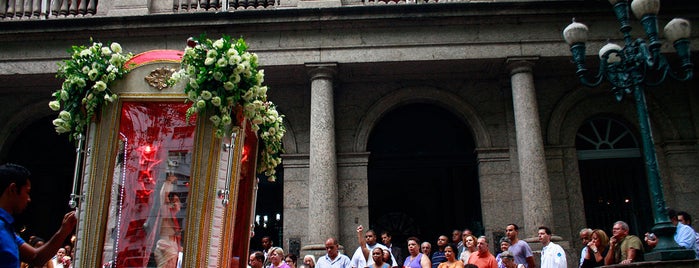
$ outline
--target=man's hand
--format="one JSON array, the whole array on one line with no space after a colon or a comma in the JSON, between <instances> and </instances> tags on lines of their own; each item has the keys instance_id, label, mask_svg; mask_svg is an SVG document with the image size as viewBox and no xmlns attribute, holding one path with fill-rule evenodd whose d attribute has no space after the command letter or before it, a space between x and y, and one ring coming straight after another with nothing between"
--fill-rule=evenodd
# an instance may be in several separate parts
<instances>
[{"instance_id":1,"label":"man's hand","mask_svg":"<svg viewBox=\"0 0 699 268\"><path fill-rule=\"evenodd\" d=\"M610 248L614 248L614 246L615 246L617 242L617 238L613 236L610 239L609 243L610 247Z\"/></svg>"},{"instance_id":2,"label":"man's hand","mask_svg":"<svg viewBox=\"0 0 699 268\"><path fill-rule=\"evenodd\" d=\"M72 231L74 229L77 224L77 218L75 215L75 211L71 211L67 213L64 216L62 223L62 227L67 228L67 229Z\"/></svg>"}]
</instances>

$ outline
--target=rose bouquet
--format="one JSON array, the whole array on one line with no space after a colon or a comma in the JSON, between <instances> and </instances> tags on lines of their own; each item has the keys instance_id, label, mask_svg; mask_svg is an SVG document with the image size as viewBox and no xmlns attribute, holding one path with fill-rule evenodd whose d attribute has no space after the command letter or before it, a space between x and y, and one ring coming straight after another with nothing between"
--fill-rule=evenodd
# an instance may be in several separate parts
<instances>
[{"instance_id":1,"label":"rose bouquet","mask_svg":"<svg viewBox=\"0 0 699 268\"><path fill-rule=\"evenodd\" d=\"M204 34L197 38L189 38L185 49L181 64L181 69L173 74L169 82L173 84L182 81L186 83L184 90L193 105L187 110L187 118L193 114L208 111L210 115L209 119L214 125L216 129L216 136L221 137L230 134L231 126L233 120L232 113L237 105L241 107L244 117L250 121L252 130L257 133L261 141L257 169L257 173L264 173L270 181L276 180L275 169L281 162L280 154L282 150L281 140L286 130L283 124L283 115L279 114L274 104L267 100L267 87L263 85L264 79L264 70L258 70L258 55L247 51L247 45L243 39L232 40L228 35L216 40L208 39Z\"/></svg>"},{"instance_id":2,"label":"rose bouquet","mask_svg":"<svg viewBox=\"0 0 699 268\"><path fill-rule=\"evenodd\" d=\"M57 76L64 80L60 89L53 93L54 100L49 102L49 107L55 111L60 111L58 117L53 122L57 133L70 133L70 139L77 139L78 135L84 132L87 124L95 113L96 109L105 103L112 102L117 99L117 95L112 93L109 87L114 80L123 77L128 71L123 64L132 57L131 53L123 53L119 43L111 43L108 47L98 42L93 42L92 46L74 46L67 51L71 54L71 58L60 63Z\"/></svg>"}]
</instances>

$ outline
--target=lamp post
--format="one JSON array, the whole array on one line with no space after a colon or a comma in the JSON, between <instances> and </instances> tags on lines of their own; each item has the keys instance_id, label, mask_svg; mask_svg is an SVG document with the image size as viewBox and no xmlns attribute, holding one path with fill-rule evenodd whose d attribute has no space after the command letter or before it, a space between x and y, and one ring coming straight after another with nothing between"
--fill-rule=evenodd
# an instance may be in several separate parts
<instances>
[{"instance_id":1,"label":"lamp post","mask_svg":"<svg viewBox=\"0 0 699 268\"><path fill-rule=\"evenodd\" d=\"M642 38L632 40L629 22L629 0L609 0L616 16L621 25L620 30L624 36L624 48L610 42L599 50L600 64L599 72L591 78L584 63L586 42L588 29L585 25L574 21L563 32L564 38L570 46L574 62L577 67L576 73L582 84L591 87L599 86L605 78L612 86L612 91L619 102L625 94L634 95L643 145L643 152L654 217L654 226L652 230L659 238L659 242L652 252L645 254L645 260L668 260L691 259L695 258L695 252L678 246L673 239L675 228L670 221L666 209L651 130L644 91L645 86L658 86L669 76L680 81L691 80L693 65L690 60L689 38L690 34L690 25L687 20L675 18L664 28L665 36L669 42L672 42L681 61L681 72L677 73L671 69L666 59L660 52L661 43L658 39L657 24L657 14L659 10L659 0L633 0L630 4L632 12L640 20L648 39L648 43Z\"/></svg>"}]
</instances>

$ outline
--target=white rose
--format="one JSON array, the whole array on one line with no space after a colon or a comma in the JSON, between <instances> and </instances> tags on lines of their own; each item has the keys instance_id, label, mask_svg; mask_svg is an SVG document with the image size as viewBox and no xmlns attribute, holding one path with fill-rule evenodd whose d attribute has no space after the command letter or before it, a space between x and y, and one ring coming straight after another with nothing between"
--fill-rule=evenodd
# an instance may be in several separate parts
<instances>
[{"instance_id":1,"label":"white rose","mask_svg":"<svg viewBox=\"0 0 699 268\"><path fill-rule=\"evenodd\" d=\"M201 93L201 95L202 99L207 100L211 99L212 97L212 93L206 90L203 90Z\"/></svg>"},{"instance_id":2,"label":"white rose","mask_svg":"<svg viewBox=\"0 0 699 268\"><path fill-rule=\"evenodd\" d=\"M111 55L112 51L107 47L102 47L101 50L102 55L107 56Z\"/></svg>"},{"instance_id":3,"label":"white rose","mask_svg":"<svg viewBox=\"0 0 699 268\"><path fill-rule=\"evenodd\" d=\"M223 84L224 89L229 90L229 91L234 89L235 88L235 84L230 81L228 81Z\"/></svg>"},{"instance_id":4,"label":"white rose","mask_svg":"<svg viewBox=\"0 0 699 268\"><path fill-rule=\"evenodd\" d=\"M54 111L58 111L60 109L60 105L59 101L50 101L49 104L50 109Z\"/></svg>"},{"instance_id":5,"label":"white rose","mask_svg":"<svg viewBox=\"0 0 699 268\"><path fill-rule=\"evenodd\" d=\"M96 91L100 92L104 91L107 87L106 83L102 81L97 81L93 87Z\"/></svg>"},{"instance_id":6,"label":"white rose","mask_svg":"<svg viewBox=\"0 0 699 268\"><path fill-rule=\"evenodd\" d=\"M217 107L220 106L221 102L221 98L217 96L216 96L212 98L211 101L212 104Z\"/></svg>"},{"instance_id":7,"label":"white rose","mask_svg":"<svg viewBox=\"0 0 699 268\"><path fill-rule=\"evenodd\" d=\"M59 117L64 120L67 121L71 120L71 114L68 112L64 110L59 113Z\"/></svg>"},{"instance_id":8,"label":"white rose","mask_svg":"<svg viewBox=\"0 0 699 268\"><path fill-rule=\"evenodd\" d=\"M110 45L111 50L116 53L120 53L122 52L122 48L119 43L118 43L115 42Z\"/></svg>"},{"instance_id":9,"label":"white rose","mask_svg":"<svg viewBox=\"0 0 699 268\"><path fill-rule=\"evenodd\" d=\"M218 49L224 48L223 47L224 43L223 39L219 39L217 40L213 43L213 46Z\"/></svg>"},{"instance_id":10,"label":"white rose","mask_svg":"<svg viewBox=\"0 0 699 268\"><path fill-rule=\"evenodd\" d=\"M84 57L92 55L92 53L89 49L85 49L81 51L80 54L81 57Z\"/></svg>"}]
</instances>

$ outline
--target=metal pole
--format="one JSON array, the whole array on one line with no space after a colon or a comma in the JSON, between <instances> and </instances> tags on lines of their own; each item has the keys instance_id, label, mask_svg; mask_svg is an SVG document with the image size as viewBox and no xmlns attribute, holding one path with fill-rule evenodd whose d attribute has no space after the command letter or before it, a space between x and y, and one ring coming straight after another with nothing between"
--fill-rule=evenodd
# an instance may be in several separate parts
<instances>
[{"instance_id":1,"label":"metal pole","mask_svg":"<svg viewBox=\"0 0 699 268\"><path fill-rule=\"evenodd\" d=\"M694 250L688 250L679 246L674 240L674 236L676 228L669 219L666 208L661 179L658 166L656 152L649 119L644 89L641 85L635 85L633 91L643 146L643 154L645 162L646 171L654 218L654 224L652 231L658 238L658 243L654 249L649 253L645 253L645 261L664 260L693 259L695 254Z\"/></svg>"}]
</instances>

